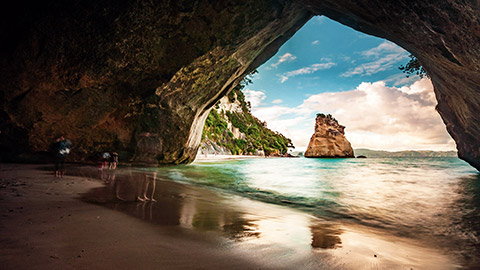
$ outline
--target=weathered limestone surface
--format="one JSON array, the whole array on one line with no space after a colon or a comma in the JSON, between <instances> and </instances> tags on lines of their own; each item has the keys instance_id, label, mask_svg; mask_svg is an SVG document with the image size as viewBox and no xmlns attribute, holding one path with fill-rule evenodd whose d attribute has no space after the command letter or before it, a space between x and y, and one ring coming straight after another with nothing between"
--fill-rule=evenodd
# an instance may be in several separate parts
<instances>
[{"instance_id":1,"label":"weathered limestone surface","mask_svg":"<svg viewBox=\"0 0 480 270\"><path fill-rule=\"evenodd\" d=\"M272 56L284 42L294 34L313 15L298 4L286 1L144 1L140 0L124 1L111 0L29 1L16 1L13 7L2 7L0 33L2 37L0 56L0 154L5 161L19 154L44 152L55 137L62 133L74 143L70 159L81 160L106 149L113 149L137 163L183 163L193 161L197 152L205 119L211 107L247 74Z\"/></svg>"},{"instance_id":2,"label":"weathered limestone surface","mask_svg":"<svg viewBox=\"0 0 480 270\"><path fill-rule=\"evenodd\" d=\"M0 11L0 135L0 152L3 159L24 153L38 153L47 150L49 142L58 134L65 134L74 144L73 159L82 160L97 151L114 148L128 154L137 162L181 163L192 161L198 147L203 121L212 105L232 88L242 77L265 61L314 14L322 14L363 32L389 39L416 55L422 63L433 81L438 102L438 110L457 145L460 157L480 169L480 54L480 5L478 1L443 0L409 1L333 0L187 1L107 0L35 1L19 0L6 3Z\"/></svg>"},{"instance_id":3,"label":"weathered limestone surface","mask_svg":"<svg viewBox=\"0 0 480 270\"><path fill-rule=\"evenodd\" d=\"M314 133L311 138L308 146L304 154L305 157L314 158L350 158L354 157L354 152L349 141L346 139L344 131L346 127L339 124L338 121L329 115L318 114L316 118L315 129Z\"/></svg>"}]
</instances>

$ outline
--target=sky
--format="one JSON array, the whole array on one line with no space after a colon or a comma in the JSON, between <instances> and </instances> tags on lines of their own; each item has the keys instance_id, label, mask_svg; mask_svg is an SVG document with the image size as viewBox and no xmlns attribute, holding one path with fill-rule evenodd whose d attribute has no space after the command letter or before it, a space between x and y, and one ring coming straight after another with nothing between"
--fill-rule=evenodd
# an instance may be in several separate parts
<instances>
[{"instance_id":1,"label":"sky","mask_svg":"<svg viewBox=\"0 0 480 270\"><path fill-rule=\"evenodd\" d=\"M409 61L409 53L395 44L386 40L364 34L322 16L316 16L308 22L288 41L281 47L277 54L259 68L257 73L252 78L252 82L243 90L247 99L251 102L253 115L266 122L269 128L291 138L297 150L305 150L314 130L315 117L317 113L332 114L342 125L346 126L345 135L354 148L364 148L395 151L406 150L435 150L440 151L455 150L455 143L448 134L441 118L435 110L436 102L432 84L428 78L421 79L417 76L407 77L397 68Z\"/></svg>"}]
</instances>

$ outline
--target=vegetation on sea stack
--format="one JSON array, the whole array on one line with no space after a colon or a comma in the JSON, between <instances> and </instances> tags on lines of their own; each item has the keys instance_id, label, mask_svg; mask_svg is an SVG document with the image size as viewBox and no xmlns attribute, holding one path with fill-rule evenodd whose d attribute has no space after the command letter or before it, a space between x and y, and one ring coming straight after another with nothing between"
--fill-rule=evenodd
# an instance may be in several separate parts
<instances>
[{"instance_id":1,"label":"vegetation on sea stack","mask_svg":"<svg viewBox=\"0 0 480 270\"><path fill-rule=\"evenodd\" d=\"M291 140L280 133L272 131L266 127L266 123L253 116L250 111L250 103L245 100L245 96L241 90L244 88L248 81L245 80L228 94L228 100L232 103L237 102L241 107L241 111L226 111L220 110L218 104L211 111L206 120L202 136L202 141L207 138L228 149L234 154L254 154L259 150L263 150L266 155L282 155L289 151L287 147L292 146ZM236 138L228 127L228 121L234 127L244 134L243 139Z\"/></svg>"}]
</instances>

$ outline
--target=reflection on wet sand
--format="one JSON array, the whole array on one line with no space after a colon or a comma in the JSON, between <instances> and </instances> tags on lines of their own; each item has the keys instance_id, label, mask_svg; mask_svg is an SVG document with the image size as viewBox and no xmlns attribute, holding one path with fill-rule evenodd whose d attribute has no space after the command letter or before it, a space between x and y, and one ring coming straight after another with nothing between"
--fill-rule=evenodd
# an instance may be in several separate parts
<instances>
[{"instance_id":1,"label":"reflection on wet sand","mask_svg":"<svg viewBox=\"0 0 480 270\"><path fill-rule=\"evenodd\" d=\"M319 266L318 262L327 263L331 269L346 269L379 268L392 269L402 267L418 269L427 266L433 269L452 269L451 259L432 248L420 246L415 242L376 231L362 229L316 218L296 210L255 201L226 193L216 192L200 187L182 184L159 178L153 170L141 169L118 169L114 171L99 172L96 177L104 184L100 187L94 188L82 196L82 200L104 206L109 208L152 223L164 226L177 226L188 229L218 233L231 240L233 244L241 246L260 256L276 256L276 262L280 267L283 263L302 262L306 268Z\"/></svg>"},{"instance_id":2,"label":"reflection on wet sand","mask_svg":"<svg viewBox=\"0 0 480 270\"><path fill-rule=\"evenodd\" d=\"M212 192L167 181L157 180L157 173L152 171L129 169L114 170L102 169L99 174L99 179L103 181L104 185L91 191L83 196L84 201L101 204L115 210L120 211L144 220L161 225L178 225L182 227L208 231L219 231L229 239L240 241L252 238L269 237L270 233L261 234L275 227L270 224L264 224L265 217L260 217L245 213L242 205L238 205ZM341 243L339 235L343 232L329 224L311 224L309 234L304 237L312 241L310 243L312 248L330 249L338 247ZM275 230L285 231L288 227L295 228L297 224L286 224L287 226ZM156 181L162 181L162 189L156 189Z\"/></svg>"},{"instance_id":3,"label":"reflection on wet sand","mask_svg":"<svg viewBox=\"0 0 480 270\"><path fill-rule=\"evenodd\" d=\"M228 238L239 240L248 237L258 237L260 233L253 222L244 218L242 213L233 209L216 206L214 201L208 200L203 200L204 195L194 189L190 189L178 184L167 182L162 183L162 189L156 189L157 173L153 171L142 171L130 169L124 170L100 170L100 179L104 182L104 186L92 190L83 196L83 199L89 202L98 203L118 211L161 225L179 225L186 228L192 228L204 230L222 231Z\"/></svg>"},{"instance_id":4,"label":"reflection on wet sand","mask_svg":"<svg viewBox=\"0 0 480 270\"><path fill-rule=\"evenodd\" d=\"M341 246L342 242L340 236L343 232L340 228L336 228L328 224L312 224L310 227L312 238L311 246L315 249L319 248L320 249L334 249Z\"/></svg>"}]
</instances>

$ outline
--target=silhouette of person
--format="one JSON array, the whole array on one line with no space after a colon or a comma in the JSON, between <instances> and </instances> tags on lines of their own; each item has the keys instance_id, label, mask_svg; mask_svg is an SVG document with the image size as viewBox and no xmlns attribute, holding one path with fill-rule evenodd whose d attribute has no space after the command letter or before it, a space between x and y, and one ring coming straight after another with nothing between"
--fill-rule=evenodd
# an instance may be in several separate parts
<instances>
[{"instance_id":1,"label":"silhouette of person","mask_svg":"<svg viewBox=\"0 0 480 270\"><path fill-rule=\"evenodd\" d=\"M157 172L152 172L152 174L150 178L149 174L144 174L144 178L143 181L139 181L138 183L138 187L137 192L138 190L137 200L140 201L149 201L156 202L156 201L153 197L155 192L156 186L156 180ZM150 197L146 196L150 185L152 186L151 190Z\"/></svg>"},{"instance_id":2,"label":"silhouette of person","mask_svg":"<svg viewBox=\"0 0 480 270\"><path fill-rule=\"evenodd\" d=\"M54 142L55 158L55 176L58 177L62 178L64 176L65 172L65 161L67 156L70 152L70 150L72 145L70 141L70 140L65 139L64 136L59 136L61 137L57 138L55 144Z\"/></svg>"},{"instance_id":3,"label":"silhouette of person","mask_svg":"<svg viewBox=\"0 0 480 270\"><path fill-rule=\"evenodd\" d=\"M102 169L105 168L109 167L108 166L109 160L110 162L111 154L108 152L104 152L102 155Z\"/></svg>"},{"instance_id":4,"label":"silhouette of person","mask_svg":"<svg viewBox=\"0 0 480 270\"><path fill-rule=\"evenodd\" d=\"M109 164L109 168L112 169L116 169L116 168L118 164L118 153L116 152L112 152L110 157Z\"/></svg>"}]
</instances>

